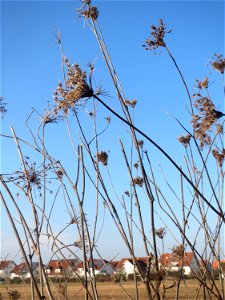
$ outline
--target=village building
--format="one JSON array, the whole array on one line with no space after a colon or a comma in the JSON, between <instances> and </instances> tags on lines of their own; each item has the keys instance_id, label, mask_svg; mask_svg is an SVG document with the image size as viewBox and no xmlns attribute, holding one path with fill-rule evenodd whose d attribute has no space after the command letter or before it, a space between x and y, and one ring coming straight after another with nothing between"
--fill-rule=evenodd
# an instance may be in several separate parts
<instances>
[{"instance_id":1,"label":"village building","mask_svg":"<svg viewBox=\"0 0 225 300\"><path fill-rule=\"evenodd\" d=\"M77 264L77 259L64 259L60 260L50 260L46 268L46 274L51 277L70 277L75 276L75 272L74 272L76 264Z\"/></svg>"},{"instance_id":2,"label":"village building","mask_svg":"<svg viewBox=\"0 0 225 300\"><path fill-rule=\"evenodd\" d=\"M8 260L2 260L4 261L0 261L0 278L2 279L11 277L10 276L10 272L14 269L16 265L14 261Z\"/></svg>"},{"instance_id":3,"label":"village building","mask_svg":"<svg viewBox=\"0 0 225 300\"><path fill-rule=\"evenodd\" d=\"M88 269L87 275L91 274L90 275L92 276L93 274L98 275L111 275L113 274L115 269L113 264L112 263L102 259L93 259L94 264L90 263L92 262L90 260L87 266L87 271ZM79 262L76 266L76 273L81 277L83 277L85 273L85 269L83 263L84 262Z\"/></svg>"},{"instance_id":4,"label":"village building","mask_svg":"<svg viewBox=\"0 0 225 300\"><path fill-rule=\"evenodd\" d=\"M19 278L23 279L27 279L31 278L31 274L29 269L26 263L27 262L24 262L14 267L10 273L10 279ZM39 277L39 263L37 262L32 262L31 267L32 273L34 277Z\"/></svg>"},{"instance_id":5,"label":"village building","mask_svg":"<svg viewBox=\"0 0 225 300\"><path fill-rule=\"evenodd\" d=\"M116 269L115 273L119 274L123 274L127 277L129 277L130 274L134 274L135 273L138 275L145 276L147 270L148 258L146 257L137 257L135 263L133 259L134 258L123 258L119 261L118 261L116 265ZM151 265L151 270L153 267L153 265Z\"/></svg>"},{"instance_id":6,"label":"village building","mask_svg":"<svg viewBox=\"0 0 225 300\"><path fill-rule=\"evenodd\" d=\"M195 257L193 252L184 252L184 254L182 258L180 258L176 256L172 253L166 253L162 255L161 254L159 266L164 269L171 272L177 272L181 270L182 267L183 271L183 275L187 276L191 276L191 274L194 274L200 271L199 263Z\"/></svg>"}]
</instances>

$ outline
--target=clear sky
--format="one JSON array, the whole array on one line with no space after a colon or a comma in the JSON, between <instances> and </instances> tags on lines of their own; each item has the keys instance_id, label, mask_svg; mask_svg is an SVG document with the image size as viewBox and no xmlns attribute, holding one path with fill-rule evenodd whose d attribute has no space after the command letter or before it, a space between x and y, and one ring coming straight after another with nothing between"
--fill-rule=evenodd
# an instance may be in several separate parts
<instances>
[{"instance_id":1,"label":"clear sky","mask_svg":"<svg viewBox=\"0 0 225 300\"><path fill-rule=\"evenodd\" d=\"M97 1L92 4L97 6L100 12L98 19L116 70L123 86L127 99L138 99L138 104L135 113L135 124L153 138L175 158L181 163L183 159L183 148L179 148L176 138L183 132L167 112L176 116L185 126L190 127L190 119L185 107L189 103L177 72L165 51L161 49L154 54L144 50L142 46L150 31L150 25L157 24L160 17L172 31L166 38L166 42L181 68L191 92L194 93L195 79L208 75L212 83L212 93L216 106L223 110L222 92L219 74L212 72L207 65L213 54L224 52L224 1ZM1 122L1 131L5 134L10 134L9 126L12 125L20 137L31 140L25 124L25 120L33 107L42 112L52 98L52 93L62 76L60 54L54 34L57 29L62 33L62 40L65 54L72 63L79 63L84 70L90 62L95 62L95 81L97 85L101 82L104 88L110 92L112 98L106 99L107 103L120 113L119 105L95 38L84 20L78 17L76 11L82 4L77 1L1 1L1 94L7 103L7 114ZM100 146L106 151L110 151L112 176L115 181L119 196L127 187L126 170L122 167L118 139L118 135L127 140L127 134L122 124L112 117L112 123ZM48 128L48 142L51 153L66 165L72 173L69 140L65 137L66 129L63 122ZM119 253L119 257L129 255L113 227L108 213L98 246L107 259ZM1 257L14 256L18 249L3 208L1 208ZM1 146L1 173L13 172L19 165L19 159L13 142L3 140ZM62 214L65 210L62 204L58 203L53 219L56 231L68 222L67 214ZM156 166L163 162L168 177L173 183L173 170L156 151L146 144L145 147L151 151ZM89 136L93 136L93 120L81 110L81 117ZM99 131L105 126L104 119L109 113L99 106ZM94 205L87 203L87 210L90 214L90 224L93 222L91 213ZM74 126L75 142L79 144L79 130ZM167 249L171 248L176 242L168 236ZM144 255L143 247L137 245L137 255ZM35 116L32 120L34 128L38 126L39 118ZM76 239L68 231L68 239ZM164 227L163 223L158 219L158 225ZM90 196L94 193L91 190L86 193ZM27 206L21 203L25 212ZM144 220L148 221L147 212Z\"/></svg>"}]
</instances>

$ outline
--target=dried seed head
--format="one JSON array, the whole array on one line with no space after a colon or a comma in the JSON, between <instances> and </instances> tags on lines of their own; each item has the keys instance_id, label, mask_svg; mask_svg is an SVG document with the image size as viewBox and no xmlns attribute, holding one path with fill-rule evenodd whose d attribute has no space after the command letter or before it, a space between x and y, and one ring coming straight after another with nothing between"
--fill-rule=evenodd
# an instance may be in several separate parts
<instances>
[{"instance_id":1,"label":"dried seed head","mask_svg":"<svg viewBox=\"0 0 225 300\"><path fill-rule=\"evenodd\" d=\"M55 109L55 114L57 114L59 110L63 110L65 114L78 103L79 100L83 98L89 98L93 95L93 91L91 87L87 84L86 79L86 72L81 70L81 69L78 64L73 64L75 65L68 65L66 77L65 86L63 86L61 82L58 85L56 90L53 94L54 99L57 105Z\"/></svg>"},{"instance_id":2,"label":"dried seed head","mask_svg":"<svg viewBox=\"0 0 225 300\"><path fill-rule=\"evenodd\" d=\"M143 178L142 178L138 176L137 177L133 179L133 183L134 185L138 185L138 186L142 187L143 183Z\"/></svg>"},{"instance_id":3,"label":"dried seed head","mask_svg":"<svg viewBox=\"0 0 225 300\"><path fill-rule=\"evenodd\" d=\"M217 124L217 132L218 134L222 134L223 132L223 126L221 124Z\"/></svg>"},{"instance_id":4,"label":"dried seed head","mask_svg":"<svg viewBox=\"0 0 225 300\"><path fill-rule=\"evenodd\" d=\"M156 230L155 229L155 234L161 239L163 239L164 235L165 237L166 232L165 228L160 228Z\"/></svg>"},{"instance_id":5,"label":"dried seed head","mask_svg":"<svg viewBox=\"0 0 225 300\"><path fill-rule=\"evenodd\" d=\"M142 140L138 140L140 141L137 141L138 146L141 148L143 148L144 141Z\"/></svg>"},{"instance_id":6,"label":"dried seed head","mask_svg":"<svg viewBox=\"0 0 225 300\"><path fill-rule=\"evenodd\" d=\"M187 146L188 146L190 142L191 136L192 135L188 134L185 136L180 136L178 139L179 142L184 145L185 148L187 148Z\"/></svg>"},{"instance_id":7,"label":"dried seed head","mask_svg":"<svg viewBox=\"0 0 225 300\"><path fill-rule=\"evenodd\" d=\"M159 19L159 25L157 26L152 25L151 28L151 30L150 37L145 40L145 44L142 46L147 50L155 50L159 47L166 47L166 45L164 39L166 33L170 33L171 31L172 30L166 31L166 27L162 20L163 19Z\"/></svg>"},{"instance_id":8,"label":"dried seed head","mask_svg":"<svg viewBox=\"0 0 225 300\"><path fill-rule=\"evenodd\" d=\"M139 165L139 163L137 162L135 163L134 164L134 168L138 169Z\"/></svg>"},{"instance_id":9,"label":"dried seed head","mask_svg":"<svg viewBox=\"0 0 225 300\"><path fill-rule=\"evenodd\" d=\"M132 108L136 108L135 107L138 101L135 99L131 100L132 101L128 100L125 100L125 104L132 107Z\"/></svg>"},{"instance_id":10,"label":"dried seed head","mask_svg":"<svg viewBox=\"0 0 225 300\"><path fill-rule=\"evenodd\" d=\"M102 151L98 153L97 154L97 161L102 163L103 165L107 165L108 163L108 154L106 152Z\"/></svg>"},{"instance_id":11,"label":"dried seed head","mask_svg":"<svg viewBox=\"0 0 225 300\"><path fill-rule=\"evenodd\" d=\"M184 249L183 245L177 245L179 246L174 246L172 249L172 256L177 259L179 259L183 258L184 253Z\"/></svg>"},{"instance_id":12,"label":"dried seed head","mask_svg":"<svg viewBox=\"0 0 225 300\"><path fill-rule=\"evenodd\" d=\"M125 191L124 193L129 197L130 197L130 195L129 191Z\"/></svg>"},{"instance_id":13,"label":"dried seed head","mask_svg":"<svg viewBox=\"0 0 225 300\"><path fill-rule=\"evenodd\" d=\"M97 7L93 6L94 7L90 7L86 10L81 11L80 15L84 17L92 19L94 21L96 21L99 15L99 11L98 11Z\"/></svg>"},{"instance_id":14,"label":"dried seed head","mask_svg":"<svg viewBox=\"0 0 225 300\"><path fill-rule=\"evenodd\" d=\"M197 87L200 89L204 89L202 88L207 89L209 84L209 80L207 76L201 81L197 79L196 81L197 83Z\"/></svg>"},{"instance_id":15,"label":"dried seed head","mask_svg":"<svg viewBox=\"0 0 225 300\"><path fill-rule=\"evenodd\" d=\"M192 126L194 130L195 136L195 138L200 140L200 147L202 147L205 145L209 145L211 141L211 139L209 135L209 133L212 129L212 125L221 117L225 114L220 112L215 109L215 106L211 100L207 97L202 97L200 93L198 93L193 96L197 98L196 99L194 103L194 105L199 113L192 116Z\"/></svg>"},{"instance_id":16,"label":"dried seed head","mask_svg":"<svg viewBox=\"0 0 225 300\"><path fill-rule=\"evenodd\" d=\"M223 74L225 69L225 60L222 55L218 54L215 54L213 58L213 61L211 63L212 68L213 68L219 72Z\"/></svg>"},{"instance_id":17,"label":"dried seed head","mask_svg":"<svg viewBox=\"0 0 225 300\"><path fill-rule=\"evenodd\" d=\"M223 149L221 153L216 149L213 149L212 152L213 157L215 158L219 166L222 167L225 157L225 149Z\"/></svg>"}]
</instances>

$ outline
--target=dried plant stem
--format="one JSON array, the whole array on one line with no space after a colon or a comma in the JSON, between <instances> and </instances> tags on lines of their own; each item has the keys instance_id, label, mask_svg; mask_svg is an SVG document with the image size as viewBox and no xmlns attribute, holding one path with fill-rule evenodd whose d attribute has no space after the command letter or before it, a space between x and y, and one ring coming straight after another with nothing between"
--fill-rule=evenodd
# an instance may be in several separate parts
<instances>
[{"instance_id":1,"label":"dried plant stem","mask_svg":"<svg viewBox=\"0 0 225 300\"><path fill-rule=\"evenodd\" d=\"M106 103L101 100L98 96L94 95L93 97L95 98L106 108L118 118L131 127L140 134L144 137L158 149L172 164L183 176L185 179L191 186L194 190L215 213L222 218L225 223L225 218L222 210L220 206L219 208L220 211L219 211L213 206L209 202L195 186L185 173L183 172L177 164L168 154L165 150L164 150L155 142L148 136L134 125L130 123L125 119L108 106Z\"/></svg>"}]
</instances>

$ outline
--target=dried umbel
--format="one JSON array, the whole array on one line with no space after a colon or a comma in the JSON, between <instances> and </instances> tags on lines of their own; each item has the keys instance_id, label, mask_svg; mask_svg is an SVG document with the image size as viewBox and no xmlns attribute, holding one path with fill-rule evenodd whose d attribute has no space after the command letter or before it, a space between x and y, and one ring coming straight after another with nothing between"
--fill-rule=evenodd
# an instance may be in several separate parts
<instances>
[{"instance_id":1,"label":"dried umbel","mask_svg":"<svg viewBox=\"0 0 225 300\"><path fill-rule=\"evenodd\" d=\"M195 138L200 140L200 147L202 147L205 145L209 145L211 141L209 134L209 133L212 129L212 125L220 118L224 115L222 112L216 110L214 105L212 101L208 97L204 97L199 93L194 95L196 98L194 105L196 108L198 112L198 114L194 114L192 117L192 125L194 130Z\"/></svg>"},{"instance_id":2,"label":"dried umbel","mask_svg":"<svg viewBox=\"0 0 225 300\"><path fill-rule=\"evenodd\" d=\"M9 181L14 182L18 185L23 189L30 190L37 188L35 189L41 190L42 188L44 177L51 167L50 164L43 166L44 165L37 166L36 162L32 162L28 156L25 156L24 162L25 166L26 169L24 171L20 170L16 171L13 175L7 178Z\"/></svg>"},{"instance_id":3,"label":"dried umbel","mask_svg":"<svg viewBox=\"0 0 225 300\"><path fill-rule=\"evenodd\" d=\"M9 290L8 293L10 297L10 299L15 300L20 298L20 293L16 290Z\"/></svg>"},{"instance_id":4,"label":"dried umbel","mask_svg":"<svg viewBox=\"0 0 225 300\"><path fill-rule=\"evenodd\" d=\"M55 113L58 113L59 110L63 110L66 115L71 107L72 108L77 104L80 99L84 98L88 98L92 96L93 94L93 90L89 86L87 83L86 78L86 72L81 70L81 69L78 64L75 64L68 67L66 78L65 86L63 87L62 83L58 84L57 88L53 94L55 102L57 103L57 105L55 109Z\"/></svg>"},{"instance_id":5,"label":"dried umbel","mask_svg":"<svg viewBox=\"0 0 225 300\"><path fill-rule=\"evenodd\" d=\"M213 61L211 63L212 68L213 68L219 72L223 74L225 69L225 60L222 55L218 54L215 54L213 58Z\"/></svg>"},{"instance_id":6,"label":"dried umbel","mask_svg":"<svg viewBox=\"0 0 225 300\"><path fill-rule=\"evenodd\" d=\"M186 149L187 147L190 143L191 135L189 134L185 135L187 136L183 136L183 135L178 138L178 141L182 144L183 144Z\"/></svg>"},{"instance_id":7,"label":"dried umbel","mask_svg":"<svg viewBox=\"0 0 225 300\"><path fill-rule=\"evenodd\" d=\"M83 10L80 12L80 16L81 15L84 17L92 19L94 21L96 21L99 15L99 12L97 8L98 7L92 6L93 7L89 6L87 10Z\"/></svg>"},{"instance_id":8,"label":"dried umbel","mask_svg":"<svg viewBox=\"0 0 225 300\"><path fill-rule=\"evenodd\" d=\"M207 76L202 80L202 81L198 79L196 79L197 85L198 88L201 89L207 89L209 84L209 80Z\"/></svg>"},{"instance_id":9,"label":"dried umbel","mask_svg":"<svg viewBox=\"0 0 225 300\"><path fill-rule=\"evenodd\" d=\"M161 239L163 239L166 233L166 232L165 228L160 228L155 230L155 234Z\"/></svg>"},{"instance_id":10,"label":"dried umbel","mask_svg":"<svg viewBox=\"0 0 225 300\"><path fill-rule=\"evenodd\" d=\"M142 187L143 183L143 178L142 178L138 176L137 177L133 179L133 183L134 185L138 185L138 186Z\"/></svg>"},{"instance_id":11,"label":"dried umbel","mask_svg":"<svg viewBox=\"0 0 225 300\"><path fill-rule=\"evenodd\" d=\"M144 141L142 140L138 140L140 141L137 141L138 146L141 148L143 148Z\"/></svg>"},{"instance_id":12,"label":"dried umbel","mask_svg":"<svg viewBox=\"0 0 225 300\"><path fill-rule=\"evenodd\" d=\"M159 25L157 26L153 25L151 26L151 30L150 37L145 40L145 44L142 46L147 50L155 50L159 47L166 47L166 44L164 40L165 34L171 32L171 30L167 31L166 32L166 27L162 19L159 19Z\"/></svg>"},{"instance_id":13,"label":"dried umbel","mask_svg":"<svg viewBox=\"0 0 225 300\"><path fill-rule=\"evenodd\" d=\"M172 249L172 256L176 259L182 259L184 255L184 249L183 245L177 245L179 246L174 246Z\"/></svg>"},{"instance_id":14,"label":"dried umbel","mask_svg":"<svg viewBox=\"0 0 225 300\"><path fill-rule=\"evenodd\" d=\"M132 108L136 108L135 107L138 101L135 99L131 100L125 100L125 104L132 107Z\"/></svg>"},{"instance_id":15,"label":"dried umbel","mask_svg":"<svg viewBox=\"0 0 225 300\"><path fill-rule=\"evenodd\" d=\"M224 148L220 154L219 150L215 149L213 149L212 152L213 157L215 158L219 166L222 167L225 157L225 150Z\"/></svg>"},{"instance_id":16,"label":"dried umbel","mask_svg":"<svg viewBox=\"0 0 225 300\"><path fill-rule=\"evenodd\" d=\"M102 151L100 152L98 152L97 155L97 161L102 163L103 165L107 165L108 163L108 154L106 152Z\"/></svg>"}]
</instances>

